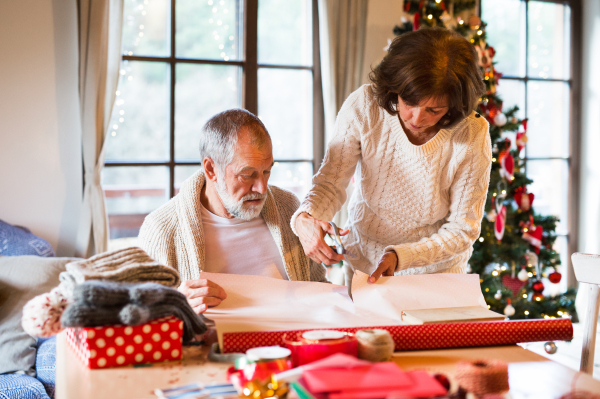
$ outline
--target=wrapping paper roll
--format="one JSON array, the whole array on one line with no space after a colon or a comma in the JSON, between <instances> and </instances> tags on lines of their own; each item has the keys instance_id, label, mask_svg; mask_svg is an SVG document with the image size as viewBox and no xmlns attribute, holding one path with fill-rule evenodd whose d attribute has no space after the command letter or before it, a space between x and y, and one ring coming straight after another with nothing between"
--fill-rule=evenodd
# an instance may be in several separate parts
<instances>
[{"instance_id":1,"label":"wrapping paper roll","mask_svg":"<svg viewBox=\"0 0 600 399\"><path fill-rule=\"evenodd\" d=\"M357 357L357 339L354 334L329 330L315 330L304 333L291 333L283 336L283 345L291 351L291 355L292 361L295 367L303 365L329 356L336 353L343 353ZM327 333L335 333L329 336Z\"/></svg>"},{"instance_id":2,"label":"wrapping paper roll","mask_svg":"<svg viewBox=\"0 0 600 399\"><path fill-rule=\"evenodd\" d=\"M573 327L570 319L552 319L548 320L528 320L485 322L450 323L422 325L404 325L331 329L355 334L360 329L383 329L389 331L394 341L396 351L424 350L433 349L506 345L527 342L571 340L573 336ZM283 336L311 330L292 330L290 331L261 331L224 333L222 353L244 352L250 348L260 346L283 345Z\"/></svg>"}]
</instances>

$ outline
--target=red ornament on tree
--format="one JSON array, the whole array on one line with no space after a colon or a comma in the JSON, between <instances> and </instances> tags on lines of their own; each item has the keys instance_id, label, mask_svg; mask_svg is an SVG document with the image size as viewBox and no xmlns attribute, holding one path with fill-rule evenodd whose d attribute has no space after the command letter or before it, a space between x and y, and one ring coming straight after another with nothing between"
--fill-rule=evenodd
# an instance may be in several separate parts
<instances>
[{"instance_id":1,"label":"red ornament on tree","mask_svg":"<svg viewBox=\"0 0 600 399\"><path fill-rule=\"evenodd\" d=\"M523 211L527 211L531 208L534 198L535 197L533 193L527 193L526 187L520 187L515 189L515 193L514 197L519 207Z\"/></svg>"},{"instance_id":2,"label":"red ornament on tree","mask_svg":"<svg viewBox=\"0 0 600 399\"><path fill-rule=\"evenodd\" d=\"M543 283L539 280L536 280L532 285L532 289L536 292L540 293L543 292L544 288L544 287Z\"/></svg>"},{"instance_id":3,"label":"red ornament on tree","mask_svg":"<svg viewBox=\"0 0 600 399\"><path fill-rule=\"evenodd\" d=\"M555 271L548 276L549 281L554 284L558 284L561 280L562 276L559 272Z\"/></svg>"},{"instance_id":4,"label":"red ornament on tree","mask_svg":"<svg viewBox=\"0 0 600 399\"><path fill-rule=\"evenodd\" d=\"M503 237L505 229L505 225L507 210L506 208L503 204L497 214L494 227L495 235L498 241L501 241Z\"/></svg>"},{"instance_id":5,"label":"red ornament on tree","mask_svg":"<svg viewBox=\"0 0 600 399\"><path fill-rule=\"evenodd\" d=\"M539 254L541 246L541 241L543 234L543 230L542 226L535 226L533 223L533 218L534 217L530 216L530 221L526 223L520 222L523 227L523 233L522 238L533 246L536 254Z\"/></svg>"},{"instance_id":6,"label":"red ornament on tree","mask_svg":"<svg viewBox=\"0 0 600 399\"><path fill-rule=\"evenodd\" d=\"M502 157L500 175L510 182L513 180L514 172L514 159L506 149L506 154Z\"/></svg>"}]
</instances>

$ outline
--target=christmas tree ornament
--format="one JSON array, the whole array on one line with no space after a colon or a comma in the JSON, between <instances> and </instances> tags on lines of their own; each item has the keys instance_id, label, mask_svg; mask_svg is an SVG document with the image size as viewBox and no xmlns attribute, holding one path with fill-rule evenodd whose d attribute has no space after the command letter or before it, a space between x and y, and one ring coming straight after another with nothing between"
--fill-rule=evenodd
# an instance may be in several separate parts
<instances>
[{"instance_id":1,"label":"christmas tree ornament","mask_svg":"<svg viewBox=\"0 0 600 399\"><path fill-rule=\"evenodd\" d=\"M513 115L510 119L510 122L513 124L517 124L518 122L518 118L517 118L514 116Z\"/></svg>"},{"instance_id":2,"label":"christmas tree ornament","mask_svg":"<svg viewBox=\"0 0 600 399\"><path fill-rule=\"evenodd\" d=\"M510 275L506 274L502 276L502 283L507 289L511 290L513 294L513 298L515 298L520 292L525 285L526 283L522 281L515 277L511 277Z\"/></svg>"},{"instance_id":3,"label":"christmas tree ornament","mask_svg":"<svg viewBox=\"0 0 600 399\"><path fill-rule=\"evenodd\" d=\"M537 280L532 283L532 288L535 292L540 293L542 293L544 290L544 285L541 280Z\"/></svg>"},{"instance_id":4,"label":"christmas tree ornament","mask_svg":"<svg viewBox=\"0 0 600 399\"><path fill-rule=\"evenodd\" d=\"M529 276L527 271L525 267L522 267L517 276L519 280L523 282L527 282L529 280Z\"/></svg>"},{"instance_id":5,"label":"christmas tree ornament","mask_svg":"<svg viewBox=\"0 0 600 399\"><path fill-rule=\"evenodd\" d=\"M527 251L524 256L526 257L527 261L527 266L530 267L534 267L538 265L539 259L538 261L538 257L534 252L530 251Z\"/></svg>"},{"instance_id":6,"label":"christmas tree ornament","mask_svg":"<svg viewBox=\"0 0 600 399\"><path fill-rule=\"evenodd\" d=\"M501 112L494 116L494 123L495 125L500 127L504 126L507 122L507 118L505 114Z\"/></svg>"},{"instance_id":7,"label":"christmas tree ornament","mask_svg":"<svg viewBox=\"0 0 600 399\"><path fill-rule=\"evenodd\" d=\"M559 284L562 278L562 277L561 273L555 271L551 273L550 274L548 277L549 281L554 284Z\"/></svg>"},{"instance_id":8,"label":"christmas tree ornament","mask_svg":"<svg viewBox=\"0 0 600 399\"><path fill-rule=\"evenodd\" d=\"M530 211L534 198L534 193L527 193L527 187L518 187L515 191L514 198L517 204L522 211Z\"/></svg>"},{"instance_id":9,"label":"christmas tree ornament","mask_svg":"<svg viewBox=\"0 0 600 399\"><path fill-rule=\"evenodd\" d=\"M529 222L523 224L523 233L522 237L525 241L529 242L532 247L533 247L536 254L539 254L542 242L541 241L543 234L543 228L541 225L535 226L533 223L533 218L531 215Z\"/></svg>"},{"instance_id":10,"label":"christmas tree ornament","mask_svg":"<svg viewBox=\"0 0 600 399\"><path fill-rule=\"evenodd\" d=\"M500 300L502 298L502 294L500 290L499 290L494 294L494 298L497 300Z\"/></svg>"},{"instance_id":11,"label":"christmas tree ornament","mask_svg":"<svg viewBox=\"0 0 600 399\"><path fill-rule=\"evenodd\" d=\"M518 132L516 136L516 143L519 154L525 146L528 140L528 137L526 136L526 132L522 131L524 132Z\"/></svg>"},{"instance_id":12,"label":"christmas tree ornament","mask_svg":"<svg viewBox=\"0 0 600 399\"><path fill-rule=\"evenodd\" d=\"M498 241L501 241L504 235L505 227L505 223L507 211L506 206L502 205L498 213L497 217L495 221L494 229L495 235Z\"/></svg>"},{"instance_id":13,"label":"christmas tree ornament","mask_svg":"<svg viewBox=\"0 0 600 399\"><path fill-rule=\"evenodd\" d=\"M544 344L544 346L545 352L552 355L553 353L554 355L557 351L557 346L554 341L549 341Z\"/></svg>"},{"instance_id":14,"label":"christmas tree ornament","mask_svg":"<svg viewBox=\"0 0 600 399\"><path fill-rule=\"evenodd\" d=\"M502 157L500 175L508 181L510 182L513 180L514 176L514 159L507 150L505 156Z\"/></svg>"},{"instance_id":15,"label":"christmas tree ornament","mask_svg":"<svg viewBox=\"0 0 600 399\"><path fill-rule=\"evenodd\" d=\"M511 304L511 300L510 297L507 301L507 305L504 309L504 314L509 317L513 316L515 313L515 309Z\"/></svg>"},{"instance_id":16,"label":"christmas tree ornament","mask_svg":"<svg viewBox=\"0 0 600 399\"><path fill-rule=\"evenodd\" d=\"M534 292L532 295L532 300L538 302L540 302L543 298L543 294L542 294L538 292Z\"/></svg>"},{"instance_id":17,"label":"christmas tree ornament","mask_svg":"<svg viewBox=\"0 0 600 399\"><path fill-rule=\"evenodd\" d=\"M495 222L497 217L497 213L495 209L490 210L492 211L486 213L486 218L489 222L493 223Z\"/></svg>"}]
</instances>

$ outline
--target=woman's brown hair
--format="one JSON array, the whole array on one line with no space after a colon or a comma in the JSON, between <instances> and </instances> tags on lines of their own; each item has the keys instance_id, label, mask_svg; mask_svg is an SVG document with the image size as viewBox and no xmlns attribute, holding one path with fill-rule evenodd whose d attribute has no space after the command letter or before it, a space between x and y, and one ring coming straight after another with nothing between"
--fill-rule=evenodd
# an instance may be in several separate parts
<instances>
[{"instance_id":1,"label":"woman's brown hair","mask_svg":"<svg viewBox=\"0 0 600 399\"><path fill-rule=\"evenodd\" d=\"M417 105L423 100L430 98L444 98L448 100L449 109L439 122L439 126L450 127L469 115L476 107L485 90L481 70L478 65L478 57L473 45L457 33L441 28L429 28L403 34L394 39L387 54L382 61L369 75L375 96L379 105L392 115L397 115L398 94L406 104Z\"/></svg>"}]
</instances>

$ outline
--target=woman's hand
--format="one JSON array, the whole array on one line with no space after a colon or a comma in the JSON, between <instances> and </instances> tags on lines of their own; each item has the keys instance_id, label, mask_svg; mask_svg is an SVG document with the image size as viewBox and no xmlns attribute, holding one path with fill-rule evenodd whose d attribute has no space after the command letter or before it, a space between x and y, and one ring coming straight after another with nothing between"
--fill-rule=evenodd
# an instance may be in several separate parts
<instances>
[{"instance_id":1,"label":"woman's hand","mask_svg":"<svg viewBox=\"0 0 600 399\"><path fill-rule=\"evenodd\" d=\"M335 236L335 232L329 223L316 219L306 213L302 213L296 217L295 228L298 234L305 253L308 256L315 262L330 265L337 263L344 260L344 255L338 254L328 246L324 239L326 233ZM348 234L349 230L338 229L340 237Z\"/></svg>"},{"instance_id":2,"label":"woman's hand","mask_svg":"<svg viewBox=\"0 0 600 399\"><path fill-rule=\"evenodd\" d=\"M380 276L393 276L397 266L398 258L396 252L391 251L384 254L379 261L377 269L372 273L368 279L368 283L374 283L378 280Z\"/></svg>"},{"instance_id":3,"label":"woman's hand","mask_svg":"<svg viewBox=\"0 0 600 399\"><path fill-rule=\"evenodd\" d=\"M203 314L209 307L213 307L219 305L227 296L225 290L217 284L207 279L198 279L185 281L179 286L178 290L186 296L188 302L196 314Z\"/></svg>"}]
</instances>

